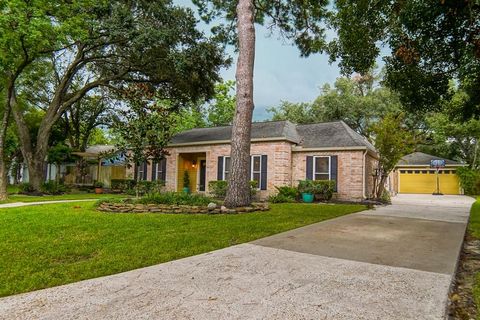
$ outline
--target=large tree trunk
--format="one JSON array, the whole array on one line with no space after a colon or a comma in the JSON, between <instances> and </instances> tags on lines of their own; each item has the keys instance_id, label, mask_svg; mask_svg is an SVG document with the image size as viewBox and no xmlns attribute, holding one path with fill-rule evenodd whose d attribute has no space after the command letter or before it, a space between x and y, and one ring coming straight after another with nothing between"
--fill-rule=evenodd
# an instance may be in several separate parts
<instances>
[{"instance_id":1,"label":"large tree trunk","mask_svg":"<svg viewBox=\"0 0 480 320\"><path fill-rule=\"evenodd\" d=\"M239 0L236 10L237 12L237 24L239 52L236 73L236 111L233 123L231 143L231 169L225 202L225 206L230 207L245 206L251 204L250 184L249 169L250 147L252 116L254 106L253 103L253 76L255 52L255 42L254 11L253 0Z\"/></svg>"},{"instance_id":2,"label":"large tree trunk","mask_svg":"<svg viewBox=\"0 0 480 320\"><path fill-rule=\"evenodd\" d=\"M6 200L8 196L7 193L7 184L8 186L7 174L8 166L6 165L5 144L6 137L10 115L10 104L7 97L6 103L4 105L4 110L0 127L0 200Z\"/></svg>"}]
</instances>

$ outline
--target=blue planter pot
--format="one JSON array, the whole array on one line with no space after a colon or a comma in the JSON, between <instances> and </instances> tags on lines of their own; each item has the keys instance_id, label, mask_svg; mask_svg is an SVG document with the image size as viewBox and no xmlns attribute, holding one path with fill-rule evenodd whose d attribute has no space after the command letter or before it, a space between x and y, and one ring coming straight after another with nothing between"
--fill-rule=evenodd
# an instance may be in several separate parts
<instances>
[{"instance_id":1,"label":"blue planter pot","mask_svg":"<svg viewBox=\"0 0 480 320\"><path fill-rule=\"evenodd\" d=\"M189 194L190 192L190 191L189 187L185 187L184 186L183 191L185 194Z\"/></svg>"},{"instance_id":2,"label":"blue planter pot","mask_svg":"<svg viewBox=\"0 0 480 320\"><path fill-rule=\"evenodd\" d=\"M308 203L312 203L314 199L314 194L306 193L302 193L302 198L303 202Z\"/></svg>"}]
</instances>

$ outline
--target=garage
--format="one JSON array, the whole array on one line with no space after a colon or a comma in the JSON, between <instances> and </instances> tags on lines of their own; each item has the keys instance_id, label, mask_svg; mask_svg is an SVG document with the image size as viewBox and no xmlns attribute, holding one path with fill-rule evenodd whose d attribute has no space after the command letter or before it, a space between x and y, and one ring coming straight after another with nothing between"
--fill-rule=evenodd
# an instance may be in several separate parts
<instances>
[{"instance_id":1,"label":"garage","mask_svg":"<svg viewBox=\"0 0 480 320\"><path fill-rule=\"evenodd\" d=\"M450 194L454 195L462 193L456 173L456 168L464 165L452 160L444 159L423 153L419 152L415 152L402 158L395 170L396 174L396 191L399 193L431 194L437 191L437 170L430 167L431 160L445 160L445 167L438 170L438 180L440 193L445 194Z\"/></svg>"}]
</instances>

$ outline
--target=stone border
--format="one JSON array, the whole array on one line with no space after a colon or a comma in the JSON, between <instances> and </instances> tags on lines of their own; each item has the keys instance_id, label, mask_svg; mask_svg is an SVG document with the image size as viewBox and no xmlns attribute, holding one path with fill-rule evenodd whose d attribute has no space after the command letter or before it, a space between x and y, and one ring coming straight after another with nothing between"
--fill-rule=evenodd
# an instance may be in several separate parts
<instances>
[{"instance_id":1,"label":"stone border","mask_svg":"<svg viewBox=\"0 0 480 320\"><path fill-rule=\"evenodd\" d=\"M231 214L252 212L259 211L267 211L270 209L267 203L255 203L248 207L239 207L234 209L230 209L223 206L220 206L214 203L211 203L207 206L174 205L158 204L142 204L120 203L113 203L103 202L97 208L97 210L109 213L147 213L170 214L218 214L227 213Z\"/></svg>"}]
</instances>

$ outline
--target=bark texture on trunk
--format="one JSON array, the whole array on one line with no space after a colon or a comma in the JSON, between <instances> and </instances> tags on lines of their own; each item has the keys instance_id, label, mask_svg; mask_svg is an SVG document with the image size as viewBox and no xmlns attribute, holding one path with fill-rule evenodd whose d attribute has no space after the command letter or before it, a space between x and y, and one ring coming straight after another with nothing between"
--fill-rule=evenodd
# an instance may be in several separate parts
<instances>
[{"instance_id":1,"label":"bark texture on trunk","mask_svg":"<svg viewBox=\"0 0 480 320\"><path fill-rule=\"evenodd\" d=\"M5 147L5 143L8 126L10 115L10 104L7 96L4 106L4 111L0 127L0 200L6 200L8 195L7 194L7 187L8 183L7 178L7 170L8 170L6 162Z\"/></svg>"},{"instance_id":2,"label":"bark texture on trunk","mask_svg":"<svg viewBox=\"0 0 480 320\"><path fill-rule=\"evenodd\" d=\"M230 207L246 206L251 203L249 168L251 130L253 107L253 76L255 52L255 42L254 11L253 0L239 0L236 8L237 14L237 26L239 53L236 72L236 110L233 122L231 144L231 169L225 202L225 206Z\"/></svg>"}]
</instances>

